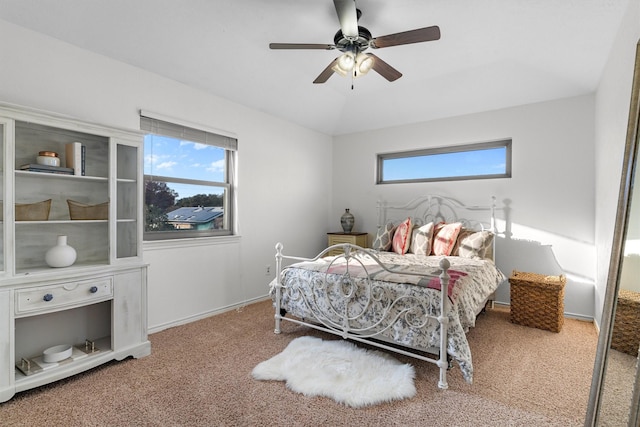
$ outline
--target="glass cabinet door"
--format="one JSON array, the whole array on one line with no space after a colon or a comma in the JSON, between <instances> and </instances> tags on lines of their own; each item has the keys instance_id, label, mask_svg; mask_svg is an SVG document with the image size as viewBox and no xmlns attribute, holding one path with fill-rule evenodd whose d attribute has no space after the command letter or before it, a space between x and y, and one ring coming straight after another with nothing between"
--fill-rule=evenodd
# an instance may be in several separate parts
<instances>
[{"instance_id":1,"label":"glass cabinet door","mask_svg":"<svg viewBox=\"0 0 640 427\"><path fill-rule=\"evenodd\" d=\"M6 180L4 175L5 167L5 159L6 157L5 152L7 144L7 131L9 126L7 122L0 119L0 272L5 272L5 252L4 248L5 236L5 226L6 222L4 221L5 217L4 212L5 206L10 205L10 203L6 203L5 200L6 190L5 192Z\"/></svg>"},{"instance_id":2,"label":"glass cabinet door","mask_svg":"<svg viewBox=\"0 0 640 427\"><path fill-rule=\"evenodd\" d=\"M117 166L115 191L116 209L116 230L115 259L122 259L140 257L141 233L141 228L139 227L141 202L141 183L139 175L141 169L139 165L141 160L140 153L140 144L128 144L119 140L115 145Z\"/></svg>"}]
</instances>

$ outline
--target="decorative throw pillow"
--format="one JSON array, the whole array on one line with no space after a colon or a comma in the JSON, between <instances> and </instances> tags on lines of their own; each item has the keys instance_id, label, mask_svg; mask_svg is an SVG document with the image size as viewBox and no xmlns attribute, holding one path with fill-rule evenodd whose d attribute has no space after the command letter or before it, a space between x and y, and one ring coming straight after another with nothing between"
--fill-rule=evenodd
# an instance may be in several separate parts
<instances>
[{"instance_id":1,"label":"decorative throw pillow","mask_svg":"<svg viewBox=\"0 0 640 427\"><path fill-rule=\"evenodd\" d=\"M406 220L399 224L395 232L393 237L393 241L392 245L393 251L401 255L407 253L410 245L410 241L412 229L412 225L411 218L407 218Z\"/></svg>"},{"instance_id":2,"label":"decorative throw pillow","mask_svg":"<svg viewBox=\"0 0 640 427\"><path fill-rule=\"evenodd\" d=\"M434 228L434 234L433 245L431 254L438 256L449 256L453 249L462 226L460 222L454 223L439 223Z\"/></svg>"},{"instance_id":3,"label":"decorative throw pillow","mask_svg":"<svg viewBox=\"0 0 640 427\"><path fill-rule=\"evenodd\" d=\"M413 229L411 243L409 252L418 255L430 256L431 251L433 236L434 223L431 222L427 224Z\"/></svg>"},{"instance_id":4,"label":"decorative throw pillow","mask_svg":"<svg viewBox=\"0 0 640 427\"><path fill-rule=\"evenodd\" d=\"M460 245L463 240L467 238L475 232L474 230L465 228L466 227L462 227L459 233L455 244L453 250L452 248L451 255L454 256L459 256L459 251Z\"/></svg>"},{"instance_id":5,"label":"decorative throw pillow","mask_svg":"<svg viewBox=\"0 0 640 427\"><path fill-rule=\"evenodd\" d=\"M479 259L491 258L492 254L491 251L494 238L494 234L487 230L475 232L471 230L462 230L458 237L457 250L454 250L453 255L455 255L466 258Z\"/></svg>"},{"instance_id":6,"label":"decorative throw pillow","mask_svg":"<svg viewBox=\"0 0 640 427\"><path fill-rule=\"evenodd\" d=\"M391 248L392 240L396 227L391 221L384 226L378 229L377 235L372 245L372 249L380 251L387 251Z\"/></svg>"}]
</instances>

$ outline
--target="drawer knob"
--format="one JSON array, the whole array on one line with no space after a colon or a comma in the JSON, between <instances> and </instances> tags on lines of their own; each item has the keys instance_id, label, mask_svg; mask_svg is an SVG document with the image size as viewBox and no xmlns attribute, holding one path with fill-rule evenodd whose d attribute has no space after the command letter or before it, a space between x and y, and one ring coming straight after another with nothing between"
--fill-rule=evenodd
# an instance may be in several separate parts
<instances>
[{"instance_id":1,"label":"drawer knob","mask_svg":"<svg viewBox=\"0 0 640 427\"><path fill-rule=\"evenodd\" d=\"M43 300L49 302L47 301L51 301L53 299L53 295L49 293L48 293L44 295Z\"/></svg>"},{"instance_id":2,"label":"drawer knob","mask_svg":"<svg viewBox=\"0 0 640 427\"><path fill-rule=\"evenodd\" d=\"M90 293L96 293L98 291L98 287L96 286L92 286L90 289Z\"/></svg>"}]
</instances>

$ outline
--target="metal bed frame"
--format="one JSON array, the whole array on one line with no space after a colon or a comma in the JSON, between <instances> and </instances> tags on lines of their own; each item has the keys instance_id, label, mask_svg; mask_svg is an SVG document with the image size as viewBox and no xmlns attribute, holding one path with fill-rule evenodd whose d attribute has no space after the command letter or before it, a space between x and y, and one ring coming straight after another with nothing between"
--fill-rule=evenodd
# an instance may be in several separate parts
<instances>
[{"instance_id":1,"label":"metal bed frame","mask_svg":"<svg viewBox=\"0 0 640 427\"><path fill-rule=\"evenodd\" d=\"M446 292L439 292L439 315L431 315L423 302L417 302L417 305L397 311L393 310L401 300L406 301L407 294L392 299L384 289L376 285L370 273L357 255L368 255L383 270L388 272L440 280L440 289L448 290L450 278L449 272L450 264L446 256L439 261L440 275L434 275L395 270L384 265L379 259L375 251L347 243L330 246L313 258L284 255L282 243L277 243L276 248L275 317L275 333L280 334L282 320L306 326L352 340L435 364L439 369L438 388L448 389L447 371L451 366L447 351L448 338L447 333L449 320L446 314L451 303ZM337 306L327 303L327 276L334 273L325 272L324 280L317 284L325 294L326 299L323 310L314 298L307 297L297 289L290 289L298 298L302 298L309 311L313 313L314 319L301 319L286 317L281 304L283 285L282 281L284 261L300 262L305 261L316 261L336 249L342 250L343 254L337 256L330 262L329 267L340 261L346 262L346 272L342 274L339 292L344 304ZM385 203L378 202L378 228L382 227L387 220L387 210L411 212L418 224L433 221L458 221L469 227L486 229L482 222L457 218L457 212L462 210L471 211L491 211L490 228L495 234L495 196L489 207L473 206L465 206L456 200L442 196L424 196L400 206L389 206ZM434 318L440 325L440 341L439 346L434 353L435 357L429 357L430 351L423 349L419 349L400 344L392 346L393 341L380 334L402 317L410 325L419 327ZM357 314L349 311L349 301L355 298L356 280L365 281L366 308ZM374 302L382 302L384 308L382 312L377 312L376 320L364 326L352 326L356 320L362 319L367 313L366 309ZM353 275L350 270L360 270Z\"/></svg>"}]
</instances>

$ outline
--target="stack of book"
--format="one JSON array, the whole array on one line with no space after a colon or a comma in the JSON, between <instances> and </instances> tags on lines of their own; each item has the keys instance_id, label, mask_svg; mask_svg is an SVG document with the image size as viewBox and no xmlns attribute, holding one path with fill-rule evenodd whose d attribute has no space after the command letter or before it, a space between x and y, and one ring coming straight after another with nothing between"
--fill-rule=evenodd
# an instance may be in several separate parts
<instances>
[{"instance_id":1,"label":"stack of book","mask_svg":"<svg viewBox=\"0 0 640 427\"><path fill-rule=\"evenodd\" d=\"M73 175L74 173L74 169L70 168L53 166L37 164L25 164L19 168L24 171L39 172L60 174Z\"/></svg>"},{"instance_id":2,"label":"stack of book","mask_svg":"<svg viewBox=\"0 0 640 427\"><path fill-rule=\"evenodd\" d=\"M66 167L72 169L75 175L85 175L85 167L86 147L79 142L72 142L65 145L66 163Z\"/></svg>"}]
</instances>

